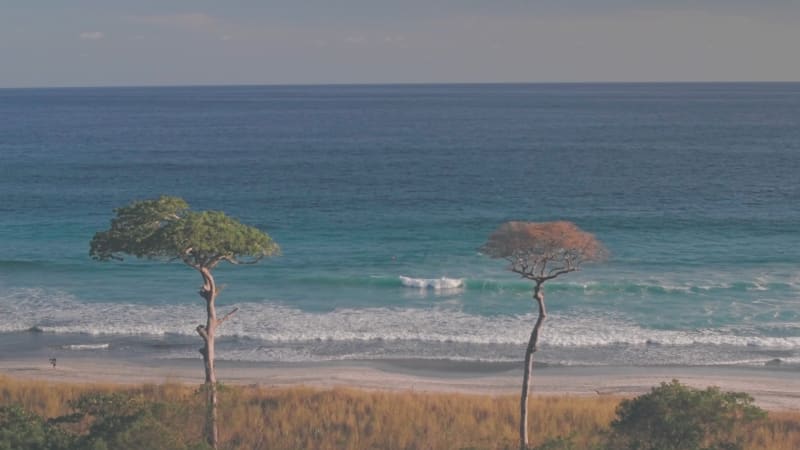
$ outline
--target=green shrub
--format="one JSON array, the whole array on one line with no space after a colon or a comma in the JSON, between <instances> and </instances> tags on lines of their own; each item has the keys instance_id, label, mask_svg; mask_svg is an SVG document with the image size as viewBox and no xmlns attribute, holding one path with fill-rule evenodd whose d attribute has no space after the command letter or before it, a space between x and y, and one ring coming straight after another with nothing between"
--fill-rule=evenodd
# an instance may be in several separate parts
<instances>
[{"instance_id":1,"label":"green shrub","mask_svg":"<svg viewBox=\"0 0 800 450\"><path fill-rule=\"evenodd\" d=\"M147 449L170 450L205 450L209 447L183 435L178 418L186 415L186 405L147 401L143 397L117 393L112 394L95 393L85 395L71 403L73 413L55 418L48 421L15 405L0 407L0 450L134 450Z\"/></svg>"},{"instance_id":2,"label":"green shrub","mask_svg":"<svg viewBox=\"0 0 800 450\"><path fill-rule=\"evenodd\" d=\"M722 392L716 387L699 390L682 385L676 379L652 389L650 393L621 402L617 410L617 417L611 424L610 446L615 449L642 450L736 450L741 448L745 430L743 425L766 417L766 412L752 404L753 398L744 393Z\"/></svg>"},{"instance_id":3,"label":"green shrub","mask_svg":"<svg viewBox=\"0 0 800 450\"><path fill-rule=\"evenodd\" d=\"M72 448L73 439L70 435L57 427L49 424L42 418L25 410L16 404L8 406L0 406L0 450L17 450L21 449L34 450L59 450Z\"/></svg>"},{"instance_id":4,"label":"green shrub","mask_svg":"<svg viewBox=\"0 0 800 450\"><path fill-rule=\"evenodd\" d=\"M88 434L81 436L77 448L83 450L129 450L148 449L173 450L202 449L202 445L187 446L185 439L177 429L164 424L174 423L174 418L180 416L183 412L183 405L146 401L143 397L118 393L110 394L99 393L85 395L72 404L75 414L65 417L66 421L90 423Z\"/></svg>"}]
</instances>

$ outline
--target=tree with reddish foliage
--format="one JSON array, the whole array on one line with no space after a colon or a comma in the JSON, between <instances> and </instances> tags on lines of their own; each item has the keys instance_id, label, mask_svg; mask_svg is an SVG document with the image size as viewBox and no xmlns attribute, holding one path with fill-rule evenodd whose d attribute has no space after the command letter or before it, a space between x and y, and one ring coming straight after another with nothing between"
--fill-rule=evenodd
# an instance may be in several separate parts
<instances>
[{"instance_id":1,"label":"tree with reddish foliage","mask_svg":"<svg viewBox=\"0 0 800 450\"><path fill-rule=\"evenodd\" d=\"M534 282L533 299L538 303L538 317L531 333L525 354L524 372L520 404L520 448L526 449L528 445L527 421L528 411L527 401L533 363L533 353L536 352L539 332L546 315L543 288L544 283L561 275L579 270L583 263L606 260L608 253L604 246L591 234L583 231L571 222L563 221L539 223L512 221L503 224L492 233L485 244L480 248L481 252L493 258L503 258L509 262L509 270Z\"/></svg>"}]
</instances>

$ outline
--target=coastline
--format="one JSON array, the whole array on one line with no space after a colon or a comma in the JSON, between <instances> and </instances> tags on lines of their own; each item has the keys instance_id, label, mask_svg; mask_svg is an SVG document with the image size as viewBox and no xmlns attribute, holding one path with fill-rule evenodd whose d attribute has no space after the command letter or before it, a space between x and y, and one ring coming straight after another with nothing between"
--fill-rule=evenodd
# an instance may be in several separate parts
<instances>
[{"instance_id":1,"label":"coastline","mask_svg":"<svg viewBox=\"0 0 800 450\"><path fill-rule=\"evenodd\" d=\"M266 363L217 361L218 378L224 383L273 387L305 386L324 389L338 387L372 390L461 393L475 395L517 395L521 378L521 364L407 359L401 360L341 361L304 363ZM800 379L795 371L776 368L752 368L717 366L690 367L680 366L635 367L621 366L578 366L572 367L537 367L533 374L533 395L549 396L558 395L591 396L604 395L630 397L644 393L660 383L675 378L687 385L699 388L717 386L724 391L742 391L752 395L759 406L773 411L800 411ZM164 383L201 384L203 380L202 360L176 359L118 358L96 352L92 354L59 359L54 369L45 358L31 356L0 360L0 374L14 378L61 383L159 384Z\"/></svg>"}]
</instances>

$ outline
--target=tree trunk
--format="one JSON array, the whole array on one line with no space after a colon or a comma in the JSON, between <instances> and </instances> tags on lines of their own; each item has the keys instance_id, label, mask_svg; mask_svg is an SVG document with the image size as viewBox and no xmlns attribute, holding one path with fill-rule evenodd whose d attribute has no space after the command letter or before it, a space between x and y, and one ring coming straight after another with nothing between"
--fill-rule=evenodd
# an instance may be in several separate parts
<instances>
[{"instance_id":1,"label":"tree trunk","mask_svg":"<svg viewBox=\"0 0 800 450\"><path fill-rule=\"evenodd\" d=\"M531 333L528 345L526 349L521 397L520 402L520 423L519 427L520 437L520 449L524 450L528 448L528 432L527 428L528 408L528 393L530 388L533 366L533 353L536 352L539 332L541 326L546 316L546 312L541 282L538 282L534 288L533 298L537 301L539 312L537 320Z\"/></svg>"},{"instance_id":2,"label":"tree trunk","mask_svg":"<svg viewBox=\"0 0 800 450\"><path fill-rule=\"evenodd\" d=\"M205 429L206 439L211 448L217 449L219 441L217 418L217 381L214 363L215 351L215 336L217 327L220 322L217 318L215 306L215 300L218 293L213 276L208 268L203 267L199 269L204 281L200 294L206 300L207 314L207 322L205 326L199 325L196 330L204 340L204 346L199 351L203 355L205 370L205 384L207 399L207 404Z\"/></svg>"}]
</instances>

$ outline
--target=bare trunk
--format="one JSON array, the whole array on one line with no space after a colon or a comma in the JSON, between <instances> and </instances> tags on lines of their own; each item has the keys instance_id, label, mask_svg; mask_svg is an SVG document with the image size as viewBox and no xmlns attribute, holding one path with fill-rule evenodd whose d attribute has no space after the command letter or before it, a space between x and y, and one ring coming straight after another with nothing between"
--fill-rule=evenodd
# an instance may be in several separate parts
<instances>
[{"instance_id":1,"label":"bare trunk","mask_svg":"<svg viewBox=\"0 0 800 450\"><path fill-rule=\"evenodd\" d=\"M208 268L203 267L199 269L204 281L200 294L206 301L207 313L207 322L205 326L199 325L196 330L204 340L204 346L200 350L204 360L205 374L205 385L207 397L207 405L205 429L206 439L211 448L217 449L219 441L217 418L217 382L214 364L215 352L215 341L216 329L220 322L217 318L215 306L215 300L218 293L213 276Z\"/></svg>"},{"instance_id":2,"label":"bare trunk","mask_svg":"<svg viewBox=\"0 0 800 450\"><path fill-rule=\"evenodd\" d=\"M520 402L520 423L519 427L520 437L520 448L523 450L527 449L529 440L528 439L527 421L528 415L528 393L530 388L533 366L533 354L537 349L537 345L540 328L546 316L546 311L544 301L544 295L542 289L541 282L537 282L534 289L533 297L538 303L539 314L535 325L531 333L528 345L526 349L521 397Z\"/></svg>"}]
</instances>

